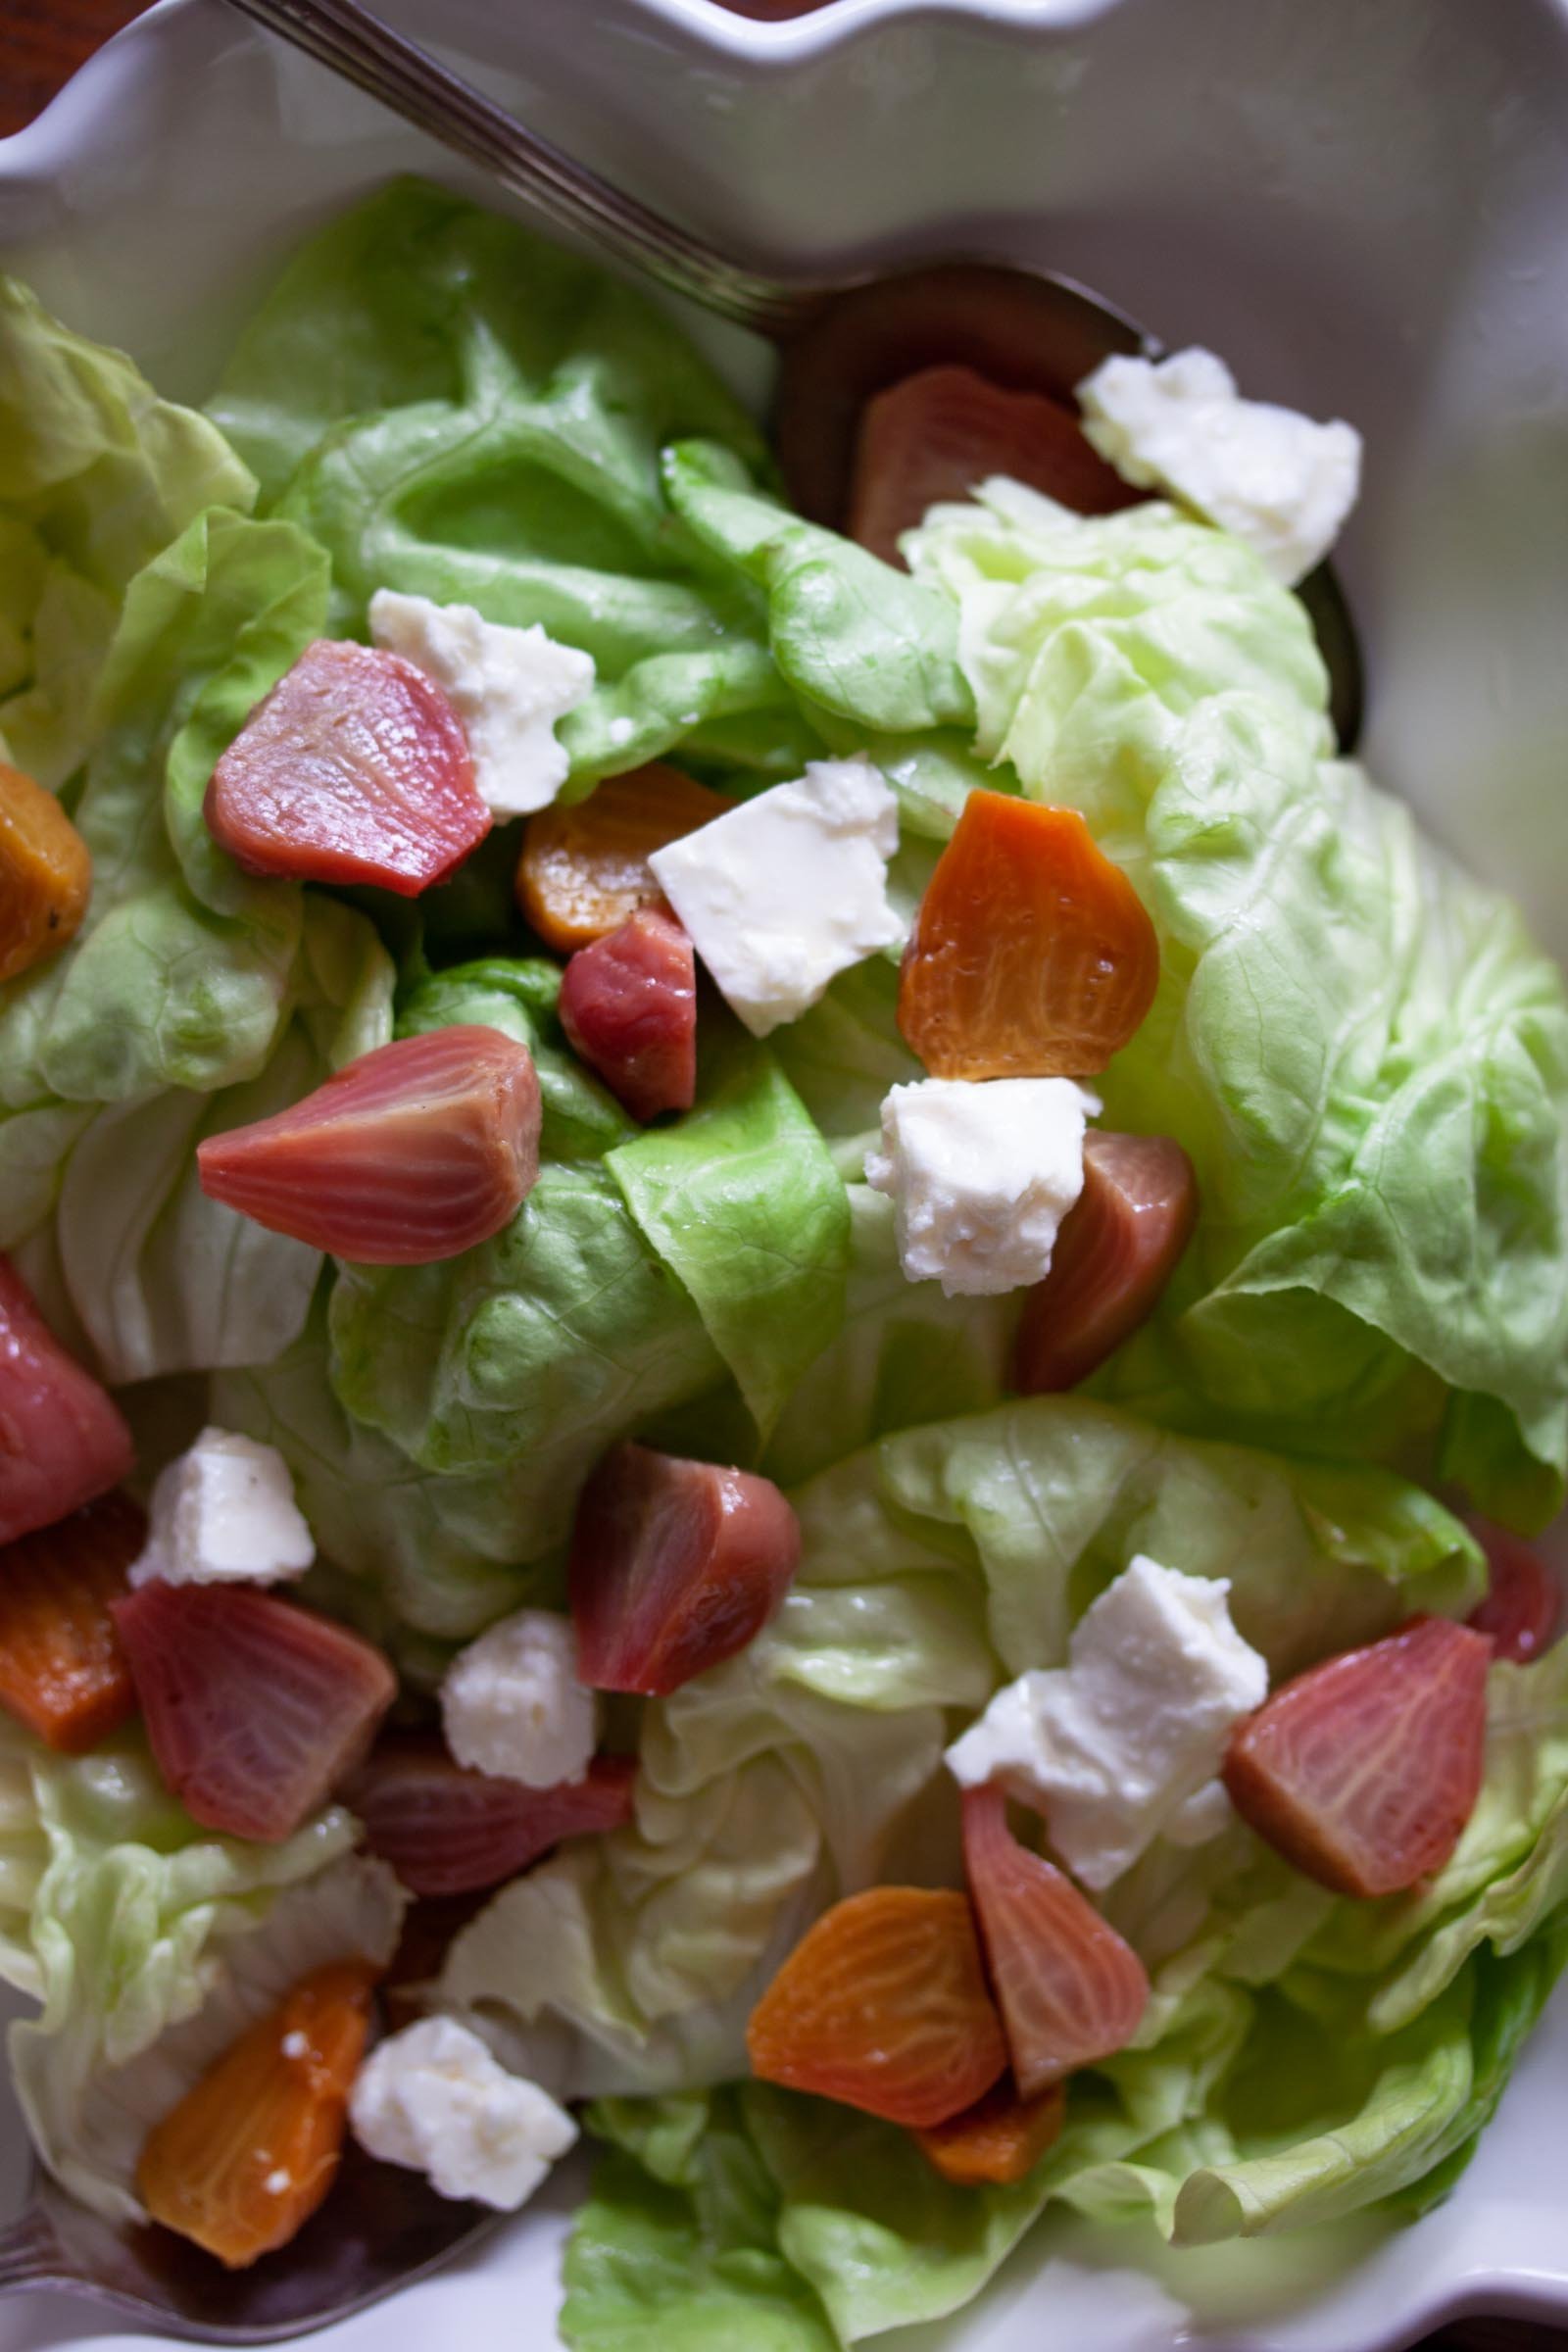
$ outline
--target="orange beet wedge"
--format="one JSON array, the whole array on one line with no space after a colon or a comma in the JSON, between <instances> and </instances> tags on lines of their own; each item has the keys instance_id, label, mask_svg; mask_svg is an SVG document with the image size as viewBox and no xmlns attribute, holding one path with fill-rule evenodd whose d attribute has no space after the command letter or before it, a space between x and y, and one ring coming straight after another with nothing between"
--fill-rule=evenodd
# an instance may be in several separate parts
<instances>
[{"instance_id":1,"label":"orange beet wedge","mask_svg":"<svg viewBox=\"0 0 1568 2352\"><path fill-rule=\"evenodd\" d=\"M1158 981L1159 956L1153 925L1127 878L1097 847L1081 814L995 793L972 792L928 885L904 960L898 1025L931 1075L953 1079L1094 1075L1133 1037L1151 1007Z\"/></svg>"},{"instance_id":2,"label":"orange beet wedge","mask_svg":"<svg viewBox=\"0 0 1568 2352\"><path fill-rule=\"evenodd\" d=\"M1135 503L1146 494L1128 487L1086 439L1075 411L1042 393L1004 389L969 367L947 365L923 368L874 396L862 412L856 443L848 534L889 563L899 564L898 539L940 501L966 499L987 476L1002 475L1025 483L1081 514L1103 514Z\"/></svg>"},{"instance_id":3,"label":"orange beet wedge","mask_svg":"<svg viewBox=\"0 0 1568 2352\"><path fill-rule=\"evenodd\" d=\"M1450 1856L1475 1806L1483 1776L1491 1642L1485 1634L1441 1618L1416 1617L1379 1642L1326 1660L1283 1685L1233 1736L1224 1770L1225 1786L1243 1819L1298 1868L1338 1892L1368 1899L1409 1887L1440 1868Z\"/></svg>"},{"instance_id":4,"label":"orange beet wedge","mask_svg":"<svg viewBox=\"0 0 1568 2352\"><path fill-rule=\"evenodd\" d=\"M516 880L517 897L526 921L546 944L562 953L571 953L618 929L639 907L660 904L662 895L648 863L651 854L732 809L736 804L669 766L656 763L605 780L583 802L547 808L528 818Z\"/></svg>"},{"instance_id":5,"label":"orange beet wedge","mask_svg":"<svg viewBox=\"0 0 1568 2352\"><path fill-rule=\"evenodd\" d=\"M1065 2111L1065 2092L1058 2083L1030 2099L1021 2097L1008 2074L972 2106L946 2122L913 2134L922 2152L942 2177L956 2185L1005 2185L1023 2180L1060 2133Z\"/></svg>"},{"instance_id":6,"label":"orange beet wedge","mask_svg":"<svg viewBox=\"0 0 1568 2352\"><path fill-rule=\"evenodd\" d=\"M1185 1151L1169 1137L1090 1130L1085 1139L1083 1191L1061 1225L1047 1277L1028 1294L1016 1340L1013 1385L1024 1395L1064 1392L1085 1379L1152 1314L1195 1230L1199 1205L1195 1172Z\"/></svg>"},{"instance_id":7,"label":"orange beet wedge","mask_svg":"<svg viewBox=\"0 0 1568 2352\"><path fill-rule=\"evenodd\" d=\"M243 2034L152 2132L143 2147L137 2175L138 2191L153 2220L196 2242L230 2269L242 2269L289 2242L327 2195L338 2167L345 2131L348 2096L363 2056L378 1972L363 1960L345 1960L318 1969L298 1983L278 2009Z\"/></svg>"},{"instance_id":8,"label":"orange beet wedge","mask_svg":"<svg viewBox=\"0 0 1568 2352\"><path fill-rule=\"evenodd\" d=\"M54 796L23 772L0 760L0 983L14 978L42 957L65 946L78 927L87 906L91 882L91 858L85 844Z\"/></svg>"},{"instance_id":9,"label":"orange beet wedge","mask_svg":"<svg viewBox=\"0 0 1568 2352\"><path fill-rule=\"evenodd\" d=\"M825 2096L916 2130L940 2124L973 2105L1004 2072L1006 2044L985 1979L974 1916L967 1898L959 1892L884 1886L849 1897L818 1920L780 1969L752 2015L747 2041L753 2072L758 2078Z\"/></svg>"},{"instance_id":10,"label":"orange beet wedge","mask_svg":"<svg viewBox=\"0 0 1568 2352\"><path fill-rule=\"evenodd\" d=\"M90 1751L135 1710L134 1687L109 1605L126 1592L126 1570L143 1546L147 1525L141 1508L124 1494L111 1493L50 1526L0 1547L0 1705L54 1749L73 1755Z\"/></svg>"},{"instance_id":11,"label":"orange beet wedge","mask_svg":"<svg viewBox=\"0 0 1568 2352\"><path fill-rule=\"evenodd\" d=\"M1004 1793L994 1785L963 1792L963 1833L965 1864L1019 2089L1030 2098L1078 2069L1116 2053L1132 2039L1149 2001L1149 1982L1140 1959L1063 1872L1017 1841L1007 1824Z\"/></svg>"},{"instance_id":12,"label":"orange beet wedge","mask_svg":"<svg viewBox=\"0 0 1568 2352\"><path fill-rule=\"evenodd\" d=\"M452 1256L494 1236L514 1214L537 1177L541 1104L533 1059L524 1045L484 1024L459 1024L379 1047L349 1063L309 1096L283 1112L209 1139L197 1148L202 1190L261 1224L343 1258L365 1263L426 1263Z\"/></svg>"}]
</instances>

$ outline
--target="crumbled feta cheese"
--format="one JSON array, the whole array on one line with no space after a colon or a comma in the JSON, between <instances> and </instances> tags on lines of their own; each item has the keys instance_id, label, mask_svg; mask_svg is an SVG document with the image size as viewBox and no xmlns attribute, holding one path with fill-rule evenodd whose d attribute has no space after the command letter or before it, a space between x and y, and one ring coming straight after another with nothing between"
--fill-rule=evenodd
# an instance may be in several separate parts
<instances>
[{"instance_id":1,"label":"crumbled feta cheese","mask_svg":"<svg viewBox=\"0 0 1568 2352\"><path fill-rule=\"evenodd\" d=\"M1161 489L1251 545L1275 577L1292 585L1313 568L1333 545L1358 495L1361 449L1360 435L1345 421L1320 423L1287 408L1242 399L1229 369L1210 352L1196 348L1155 363L1132 357L1109 358L1077 387L1087 437L1123 477L1135 486Z\"/></svg>"},{"instance_id":2,"label":"crumbled feta cheese","mask_svg":"<svg viewBox=\"0 0 1568 2352\"><path fill-rule=\"evenodd\" d=\"M150 1500L148 1542L128 1573L133 1587L157 1580L172 1583L273 1582L303 1574L316 1557L310 1529L294 1500L291 1474L281 1454L270 1445L208 1426L186 1452L170 1462L158 1476Z\"/></svg>"},{"instance_id":3,"label":"crumbled feta cheese","mask_svg":"<svg viewBox=\"0 0 1568 2352\"><path fill-rule=\"evenodd\" d=\"M903 1271L909 1281L939 1280L947 1297L1004 1293L1038 1282L1049 1271L1059 1224L1082 1191L1085 1123L1102 1108L1098 1099L1070 1078L967 1081L932 1079L894 1087L882 1104L882 1151L865 1156L865 1181L896 1201L898 1245Z\"/></svg>"},{"instance_id":4,"label":"crumbled feta cheese","mask_svg":"<svg viewBox=\"0 0 1568 2352\"><path fill-rule=\"evenodd\" d=\"M839 973L902 937L902 925L887 897L887 863L899 845L897 798L868 760L857 758L809 762L802 779L771 788L691 834L654 853L648 863L721 992L747 1027L760 1037L808 1010Z\"/></svg>"},{"instance_id":5,"label":"crumbled feta cheese","mask_svg":"<svg viewBox=\"0 0 1568 2352\"><path fill-rule=\"evenodd\" d=\"M520 2208L577 2137L576 2124L540 2086L504 2069L476 2034L449 2017L432 2017L400 2031L377 2045L358 2076L350 2100L351 2125L360 2143L372 2158L425 2172L439 2194L456 2199L472 2198L507 2212Z\"/></svg>"},{"instance_id":6,"label":"crumbled feta cheese","mask_svg":"<svg viewBox=\"0 0 1568 2352\"><path fill-rule=\"evenodd\" d=\"M440 1691L446 1740L457 1762L482 1773L543 1788L582 1778L597 1745L597 1696L577 1679L575 1635L569 1619L550 1611L524 1608L495 1624L460 1653L448 1670Z\"/></svg>"},{"instance_id":7,"label":"crumbled feta cheese","mask_svg":"<svg viewBox=\"0 0 1568 2352\"><path fill-rule=\"evenodd\" d=\"M555 723L584 701L595 683L595 664L588 654L553 641L539 624L524 628L489 622L466 604L439 605L425 598L382 589L370 599L369 617L373 643L408 659L446 692L465 729L480 795L495 813L504 818L538 810L553 801L568 774L568 757L554 735Z\"/></svg>"},{"instance_id":8,"label":"crumbled feta cheese","mask_svg":"<svg viewBox=\"0 0 1568 2352\"><path fill-rule=\"evenodd\" d=\"M1052 1843L1074 1876L1096 1890L1109 1886L1218 1773L1233 1727L1264 1701L1268 1680L1266 1662L1235 1631L1228 1610L1229 1581L1186 1576L1140 1553L1084 1614L1071 1638L1066 1668L1027 1673L999 1692L977 1722L948 1751L948 1764L963 1787L997 1780L1045 1813Z\"/></svg>"}]
</instances>

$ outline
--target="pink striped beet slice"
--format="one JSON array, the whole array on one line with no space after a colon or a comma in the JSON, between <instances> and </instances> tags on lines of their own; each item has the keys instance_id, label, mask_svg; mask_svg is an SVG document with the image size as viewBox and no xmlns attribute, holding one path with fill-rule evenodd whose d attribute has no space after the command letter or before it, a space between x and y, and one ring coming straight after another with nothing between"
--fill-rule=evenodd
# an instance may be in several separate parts
<instances>
[{"instance_id":1,"label":"pink striped beet slice","mask_svg":"<svg viewBox=\"0 0 1568 2352\"><path fill-rule=\"evenodd\" d=\"M1491 1642L1485 1634L1441 1618L1415 1617L1380 1642L1327 1659L1285 1684L1234 1734L1222 1777L1238 1810L1256 1832L1301 1871L1340 1893L1372 1898L1409 1887L1441 1867L1451 1854L1476 1804L1483 1772Z\"/></svg>"},{"instance_id":2,"label":"pink striped beet slice","mask_svg":"<svg viewBox=\"0 0 1568 2352\"><path fill-rule=\"evenodd\" d=\"M490 1238L512 1219L537 1178L541 1097L532 1057L524 1046L487 1025L460 1024L388 1044L357 1058L289 1109L203 1142L196 1154L203 1191L261 1223L340 1257L367 1263L413 1264L447 1258Z\"/></svg>"},{"instance_id":3,"label":"pink striped beet slice","mask_svg":"<svg viewBox=\"0 0 1568 2352\"><path fill-rule=\"evenodd\" d=\"M1007 1823L1005 1794L995 1784L964 1791L962 1817L965 1865L1018 2087L1029 2098L1072 2073L1125 2047L1137 2031L1149 1999L1148 1976L1135 1952L1062 1871L1019 1842Z\"/></svg>"},{"instance_id":4,"label":"pink striped beet slice","mask_svg":"<svg viewBox=\"0 0 1568 2352\"><path fill-rule=\"evenodd\" d=\"M564 1838L608 1831L631 1819L636 1763L630 1757L595 1757L580 1781L540 1788L460 1767L438 1737L397 1734L382 1740L343 1790L344 1801L361 1817L369 1850L388 1862L409 1891L420 1897L451 1896L491 1887L518 1874Z\"/></svg>"},{"instance_id":5,"label":"pink striped beet slice","mask_svg":"<svg viewBox=\"0 0 1568 2352\"><path fill-rule=\"evenodd\" d=\"M416 896L446 876L488 834L493 816L478 791L464 728L444 692L396 653L319 639L305 650L219 759L208 787L203 810L212 836L250 872L335 884L372 884L404 896Z\"/></svg>"},{"instance_id":6,"label":"pink striped beet slice","mask_svg":"<svg viewBox=\"0 0 1568 2352\"><path fill-rule=\"evenodd\" d=\"M384 1655L357 1633L297 1603L249 1586L176 1585L154 1579L111 1605L130 1668L153 1754L165 1782L198 1822L214 1831L278 1843L292 1836L362 1760L397 1690L396 1675Z\"/></svg>"}]
</instances>

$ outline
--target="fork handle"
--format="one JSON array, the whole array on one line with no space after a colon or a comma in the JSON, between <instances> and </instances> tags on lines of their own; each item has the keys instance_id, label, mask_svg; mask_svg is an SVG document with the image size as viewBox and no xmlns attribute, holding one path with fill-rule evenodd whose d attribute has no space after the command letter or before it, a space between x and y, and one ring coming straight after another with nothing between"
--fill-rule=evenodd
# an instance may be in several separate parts
<instances>
[{"instance_id":1,"label":"fork handle","mask_svg":"<svg viewBox=\"0 0 1568 2352\"><path fill-rule=\"evenodd\" d=\"M821 293L753 271L617 189L542 138L354 0L231 0L246 15L356 84L396 114L482 168L510 191L528 200L558 227L581 237L711 312L773 338L784 336L818 305Z\"/></svg>"}]
</instances>

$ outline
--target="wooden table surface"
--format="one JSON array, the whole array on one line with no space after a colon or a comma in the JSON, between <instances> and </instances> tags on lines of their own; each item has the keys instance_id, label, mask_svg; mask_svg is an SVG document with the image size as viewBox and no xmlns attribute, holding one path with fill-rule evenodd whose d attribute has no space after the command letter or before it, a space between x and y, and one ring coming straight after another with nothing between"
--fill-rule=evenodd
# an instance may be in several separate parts
<instances>
[{"instance_id":1,"label":"wooden table surface","mask_svg":"<svg viewBox=\"0 0 1568 2352\"><path fill-rule=\"evenodd\" d=\"M72 73L104 40L141 12L148 0L0 0L0 136L28 122ZM1418 2352L1568 2352L1568 2331L1511 2328L1495 2325L1447 2332L1430 2339ZM800 0L738 0L744 13L770 16L805 13Z\"/></svg>"}]
</instances>

